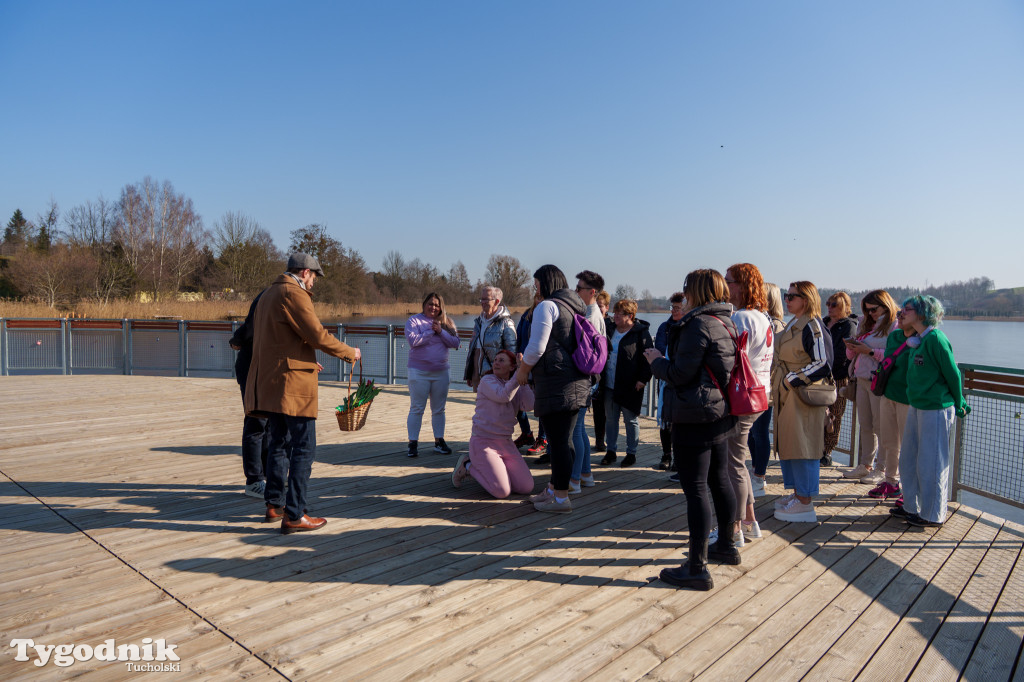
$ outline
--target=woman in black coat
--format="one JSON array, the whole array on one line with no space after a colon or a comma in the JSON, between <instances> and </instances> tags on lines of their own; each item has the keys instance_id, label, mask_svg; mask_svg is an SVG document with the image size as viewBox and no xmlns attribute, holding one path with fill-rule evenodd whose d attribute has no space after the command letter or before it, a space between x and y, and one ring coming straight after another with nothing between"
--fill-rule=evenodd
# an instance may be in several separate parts
<instances>
[{"instance_id":1,"label":"woman in black coat","mask_svg":"<svg viewBox=\"0 0 1024 682\"><path fill-rule=\"evenodd\" d=\"M703 590L712 590L713 582L707 567L708 559L734 565L741 563L740 555L727 533L721 534L718 542L708 547L708 537L711 527L711 504L708 499L709 487L719 526L728 529L735 520L735 494L728 478L728 436L737 422L720 387L726 386L735 362L737 333L731 318L728 287L720 272L704 268L689 273L684 283L686 314L669 331L669 361L656 348L644 351L655 377L666 382L664 415L672 424L672 444L677 460L681 484L686 497L690 545L688 561L677 568L663 569L660 579L675 586Z\"/></svg>"},{"instance_id":2,"label":"woman in black coat","mask_svg":"<svg viewBox=\"0 0 1024 682\"><path fill-rule=\"evenodd\" d=\"M642 352L654 345L649 330L649 323L636 319L637 305L635 301L623 299L617 302L614 308L613 326L607 329L612 351L600 381L605 388L606 442L608 451L599 464L608 466L617 460L618 429L620 412L626 429L626 456L620 466L625 468L635 464L639 438L639 426L638 417L641 410L645 386L651 380L651 368Z\"/></svg>"}]
</instances>

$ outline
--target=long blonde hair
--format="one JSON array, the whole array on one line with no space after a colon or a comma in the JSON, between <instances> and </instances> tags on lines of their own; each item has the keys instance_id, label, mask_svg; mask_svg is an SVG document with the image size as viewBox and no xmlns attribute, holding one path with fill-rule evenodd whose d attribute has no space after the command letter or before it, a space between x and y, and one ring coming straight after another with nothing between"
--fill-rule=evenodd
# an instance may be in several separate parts
<instances>
[{"instance_id":1,"label":"long blonde hair","mask_svg":"<svg viewBox=\"0 0 1024 682\"><path fill-rule=\"evenodd\" d=\"M807 304L803 314L813 318L821 318L821 299L817 288L811 281L797 281L791 282L789 286L797 290L802 296Z\"/></svg>"},{"instance_id":2,"label":"long blonde hair","mask_svg":"<svg viewBox=\"0 0 1024 682\"><path fill-rule=\"evenodd\" d=\"M440 317L440 324L454 334L456 329L454 324L447 315L446 310L446 306L443 297L439 294L435 292L431 292L426 295L422 303L422 308L424 311L428 302L432 299L437 299L439 307L441 312Z\"/></svg>"}]
</instances>

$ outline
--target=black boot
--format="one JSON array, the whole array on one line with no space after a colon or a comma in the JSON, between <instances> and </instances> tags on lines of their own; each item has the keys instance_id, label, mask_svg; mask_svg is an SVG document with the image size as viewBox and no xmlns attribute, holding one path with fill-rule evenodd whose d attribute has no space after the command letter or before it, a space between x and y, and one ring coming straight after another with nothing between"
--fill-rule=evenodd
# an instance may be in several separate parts
<instances>
[{"instance_id":1,"label":"black boot","mask_svg":"<svg viewBox=\"0 0 1024 682\"><path fill-rule=\"evenodd\" d=\"M690 562L688 561L677 568L667 568L662 570L659 577L664 582L679 587L705 591L713 590L713 581L706 566L691 568Z\"/></svg>"},{"instance_id":2,"label":"black boot","mask_svg":"<svg viewBox=\"0 0 1024 682\"><path fill-rule=\"evenodd\" d=\"M600 465L604 466L608 466L616 461L617 457L616 453L614 451L608 450L605 455L600 462Z\"/></svg>"}]
</instances>

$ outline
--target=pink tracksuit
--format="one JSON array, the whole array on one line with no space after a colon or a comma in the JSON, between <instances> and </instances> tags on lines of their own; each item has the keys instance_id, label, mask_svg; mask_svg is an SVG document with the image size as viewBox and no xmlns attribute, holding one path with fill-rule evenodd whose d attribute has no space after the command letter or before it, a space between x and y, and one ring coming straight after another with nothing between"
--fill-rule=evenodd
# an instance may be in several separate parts
<instances>
[{"instance_id":1,"label":"pink tracksuit","mask_svg":"<svg viewBox=\"0 0 1024 682\"><path fill-rule=\"evenodd\" d=\"M532 492L534 485L532 474L512 440L517 411L530 411L534 404L534 394L528 386L519 387L514 378L504 381L490 373L481 378L478 389L469 448L470 463L469 474L495 498L506 498L513 492L524 494Z\"/></svg>"}]
</instances>

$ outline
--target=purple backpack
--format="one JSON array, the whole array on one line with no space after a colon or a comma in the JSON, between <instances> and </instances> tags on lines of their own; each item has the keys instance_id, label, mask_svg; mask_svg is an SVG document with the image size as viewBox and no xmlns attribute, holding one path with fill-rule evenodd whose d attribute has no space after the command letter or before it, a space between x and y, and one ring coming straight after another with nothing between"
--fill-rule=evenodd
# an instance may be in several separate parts
<instances>
[{"instance_id":1,"label":"purple backpack","mask_svg":"<svg viewBox=\"0 0 1024 682\"><path fill-rule=\"evenodd\" d=\"M594 328L593 324L585 317L575 313L573 327L578 346L572 353L573 362L579 371L589 375L600 375L608 359L608 345L606 337Z\"/></svg>"}]
</instances>

